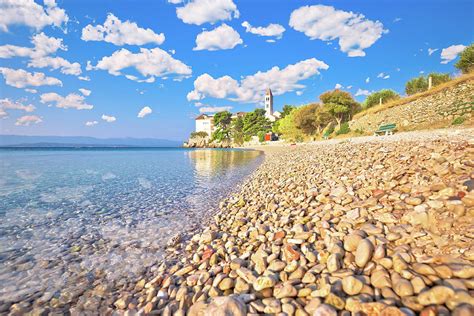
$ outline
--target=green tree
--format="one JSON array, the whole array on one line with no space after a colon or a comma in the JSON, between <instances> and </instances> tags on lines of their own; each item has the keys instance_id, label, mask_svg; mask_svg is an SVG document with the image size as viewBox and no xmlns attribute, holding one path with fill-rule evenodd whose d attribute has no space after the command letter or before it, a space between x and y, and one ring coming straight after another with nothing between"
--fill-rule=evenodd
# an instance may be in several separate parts
<instances>
[{"instance_id":1,"label":"green tree","mask_svg":"<svg viewBox=\"0 0 474 316\"><path fill-rule=\"evenodd\" d=\"M295 141L298 139L302 139L304 135L302 131L298 128L297 127L294 121L294 116L297 111L297 110L291 112L286 116L278 121L279 123L278 130L279 132L285 140L290 141Z\"/></svg>"},{"instance_id":2,"label":"green tree","mask_svg":"<svg viewBox=\"0 0 474 316\"><path fill-rule=\"evenodd\" d=\"M458 61L454 66L463 72L465 74L470 72L474 70L474 43L467 47L460 53L460 57Z\"/></svg>"},{"instance_id":3,"label":"green tree","mask_svg":"<svg viewBox=\"0 0 474 316\"><path fill-rule=\"evenodd\" d=\"M229 140L231 135L230 126L232 119L231 120L232 115L231 113L227 111L222 111L224 112L219 112L214 115L214 125L216 129L213 133L212 136L212 140L216 140L220 142L224 141L225 140Z\"/></svg>"},{"instance_id":4,"label":"green tree","mask_svg":"<svg viewBox=\"0 0 474 316\"><path fill-rule=\"evenodd\" d=\"M261 109L257 109L252 112L246 113L243 119L243 128L244 139L248 139L252 136L257 136L259 132L268 132L272 130L272 125L270 121L265 117L265 110Z\"/></svg>"},{"instance_id":5,"label":"green tree","mask_svg":"<svg viewBox=\"0 0 474 316\"><path fill-rule=\"evenodd\" d=\"M281 115L281 118L283 118L287 115L291 113L296 107L291 105L284 105Z\"/></svg>"},{"instance_id":6,"label":"green tree","mask_svg":"<svg viewBox=\"0 0 474 316\"><path fill-rule=\"evenodd\" d=\"M319 96L326 110L333 116L337 123L339 129L342 122L347 121L360 109L359 103L355 101L350 93L336 89L336 90L326 92Z\"/></svg>"},{"instance_id":7,"label":"green tree","mask_svg":"<svg viewBox=\"0 0 474 316\"><path fill-rule=\"evenodd\" d=\"M190 138L205 138L209 136L207 132L203 131L198 131L200 132L192 132L190 136Z\"/></svg>"},{"instance_id":8,"label":"green tree","mask_svg":"<svg viewBox=\"0 0 474 316\"><path fill-rule=\"evenodd\" d=\"M395 91L388 89L382 89L381 91L375 92L368 96L364 102L363 107L365 108L369 108L380 103L380 99L382 99L382 104L386 103L393 100L399 99L400 97Z\"/></svg>"},{"instance_id":9,"label":"green tree","mask_svg":"<svg viewBox=\"0 0 474 316\"><path fill-rule=\"evenodd\" d=\"M450 75L446 73L431 73L427 76L432 78L432 86L436 86L443 83L450 81L451 79ZM428 77L427 80L429 80Z\"/></svg>"},{"instance_id":10,"label":"green tree","mask_svg":"<svg viewBox=\"0 0 474 316\"><path fill-rule=\"evenodd\" d=\"M303 106L294 111L293 119L295 126L301 130L304 134L311 135L315 132L317 128L316 119L316 113L318 109L319 105L317 104L309 104L304 106Z\"/></svg>"},{"instance_id":11,"label":"green tree","mask_svg":"<svg viewBox=\"0 0 474 316\"><path fill-rule=\"evenodd\" d=\"M238 117L232 121L231 130L231 135L234 142L235 143L240 146L244 143L243 120L243 118L239 116L240 117Z\"/></svg>"}]
</instances>

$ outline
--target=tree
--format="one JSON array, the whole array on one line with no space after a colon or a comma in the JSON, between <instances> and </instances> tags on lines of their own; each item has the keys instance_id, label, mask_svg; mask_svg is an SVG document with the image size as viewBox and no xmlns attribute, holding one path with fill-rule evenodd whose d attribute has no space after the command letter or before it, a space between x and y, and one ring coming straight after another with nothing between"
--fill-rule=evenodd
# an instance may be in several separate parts
<instances>
[{"instance_id":1,"label":"tree","mask_svg":"<svg viewBox=\"0 0 474 316\"><path fill-rule=\"evenodd\" d=\"M231 135L234 142L235 143L240 146L244 143L243 123L243 119L242 117L238 117L232 121L231 131Z\"/></svg>"},{"instance_id":2,"label":"tree","mask_svg":"<svg viewBox=\"0 0 474 316\"><path fill-rule=\"evenodd\" d=\"M446 73L431 73L427 76L432 78L432 86L436 86L443 83L450 81L451 79L450 75ZM427 80L429 80L428 78Z\"/></svg>"},{"instance_id":3,"label":"tree","mask_svg":"<svg viewBox=\"0 0 474 316\"><path fill-rule=\"evenodd\" d=\"M393 100L399 99L400 97L395 91L388 89L383 89L381 90L373 93L367 97L363 105L364 108L369 108L380 103L380 99L382 99L382 104L386 103Z\"/></svg>"},{"instance_id":4,"label":"tree","mask_svg":"<svg viewBox=\"0 0 474 316\"><path fill-rule=\"evenodd\" d=\"M252 112L246 113L243 119L243 126L242 131L243 129L244 138L247 139L253 136L257 136L259 132L267 132L271 131L272 125L270 121L265 117L265 110L261 109L257 109Z\"/></svg>"},{"instance_id":5,"label":"tree","mask_svg":"<svg viewBox=\"0 0 474 316\"><path fill-rule=\"evenodd\" d=\"M295 111L292 111L286 116L278 121L279 122L278 126L278 130L279 134L281 134L284 139L288 141L293 141L304 138L303 137L303 133L300 129L296 127L296 125L294 121L294 116L297 111L298 110L293 110Z\"/></svg>"},{"instance_id":6,"label":"tree","mask_svg":"<svg viewBox=\"0 0 474 316\"><path fill-rule=\"evenodd\" d=\"M454 66L463 72L465 74L470 72L474 70L474 43L467 47L460 53L460 57L458 61Z\"/></svg>"},{"instance_id":7,"label":"tree","mask_svg":"<svg viewBox=\"0 0 474 316\"><path fill-rule=\"evenodd\" d=\"M281 118L283 118L287 115L291 113L296 107L291 105L284 105L281 116Z\"/></svg>"},{"instance_id":8,"label":"tree","mask_svg":"<svg viewBox=\"0 0 474 316\"><path fill-rule=\"evenodd\" d=\"M310 135L314 133L317 128L316 123L316 113L318 109L319 105L317 104L310 104L301 107L294 111L293 119L296 127L300 129L304 134Z\"/></svg>"},{"instance_id":9,"label":"tree","mask_svg":"<svg viewBox=\"0 0 474 316\"><path fill-rule=\"evenodd\" d=\"M193 132L190 134L190 138L205 138L209 136L207 132L203 131L198 131L200 132Z\"/></svg>"},{"instance_id":10,"label":"tree","mask_svg":"<svg viewBox=\"0 0 474 316\"><path fill-rule=\"evenodd\" d=\"M339 130L342 121L343 122L349 120L352 116L354 114L360 109L360 105L355 101L350 93L336 89L336 90L326 92L319 96L325 108L334 118L337 122Z\"/></svg>"},{"instance_id":11,"label":"tree","mask_svg":"<svg viewBox=\"0 0 474 316\"><path fill-rule=\"evenodd\" d=\"M221 142L225 140L229 140L230 138L230 127L232 114L231 113L227 111L222 111L224 112L219 112L214 115L214 125L216 129L213 133L212 135L212 139Z\"/></svg>"}]
</instances>

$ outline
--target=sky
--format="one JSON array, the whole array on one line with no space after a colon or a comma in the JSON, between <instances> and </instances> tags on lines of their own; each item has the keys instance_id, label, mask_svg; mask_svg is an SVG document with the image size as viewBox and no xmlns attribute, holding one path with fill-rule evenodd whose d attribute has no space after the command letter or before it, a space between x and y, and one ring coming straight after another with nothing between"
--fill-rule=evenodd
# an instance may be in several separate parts
<instances>
[{"instance_id":1,"label":"sky","mask_svg":"<svg viewBox=\"0 0 474 316\"><path fill-rule=\"evenodd\" d=\"M458 76L454 65L462 49L474 42L474 2L470 0L388 1L225 0L0 0L0 134L154 138L185 140L194 129L194 118L201 113L211 113L224 110L248 112L262 106L265 89L270 87L274 95L274 109L280 111L285 104L300 105L318 101L320 93L336 88L348 91L361 103L369 93L388 87L403 95L405 82L411 78L431 72L445 72Z\"/></svg>"}]
</instances>

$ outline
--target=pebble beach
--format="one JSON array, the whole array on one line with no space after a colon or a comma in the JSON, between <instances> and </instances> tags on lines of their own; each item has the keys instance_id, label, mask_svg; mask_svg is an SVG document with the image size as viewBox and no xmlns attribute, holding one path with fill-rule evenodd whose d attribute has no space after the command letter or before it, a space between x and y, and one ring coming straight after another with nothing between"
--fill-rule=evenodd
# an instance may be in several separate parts
<instances>
[{"instance_id":1,"label":"pebble beach","mask_svg":"<svg viewBox=\"0 0 474 316\"><path fill-rule=\"evenodd\" d=\"M153 277L139 281L131 292L122 293L114 303L114 313L130 315L137 314L164 315L256 315L261 314L296 315L474 315L474 129L416 132L386 137L327 142L294 146L266 147L265 161L243 185L240 192L230 196L220 203L220 212L215 215L208 228L182 243L177 235L168 245L169 259L163 263Z\"/></svg>"}]
</instances>

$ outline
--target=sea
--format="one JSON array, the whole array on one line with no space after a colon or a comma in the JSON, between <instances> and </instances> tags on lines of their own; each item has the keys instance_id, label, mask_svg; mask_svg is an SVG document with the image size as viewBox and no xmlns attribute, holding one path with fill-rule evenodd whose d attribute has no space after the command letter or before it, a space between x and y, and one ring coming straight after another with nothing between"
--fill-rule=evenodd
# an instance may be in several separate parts
<instances>
[{"instance_id":1,"label":"sea","mask_svg":"<svg viewBox=\"0 0 474 316\"><path fill-rule=\"evenodd\" d=\"M97 279L116 287L137 279L163 259L165 245L175 234L198 229L217 210L219 201L238 187L261 163L263 156L259 151L226 149L137 148L1 148L0 156L0 311L17 302L49 301L52 297L58 298L67 289L72 301L93 284L97 284Z\"/></svg>"}]
</instances>

